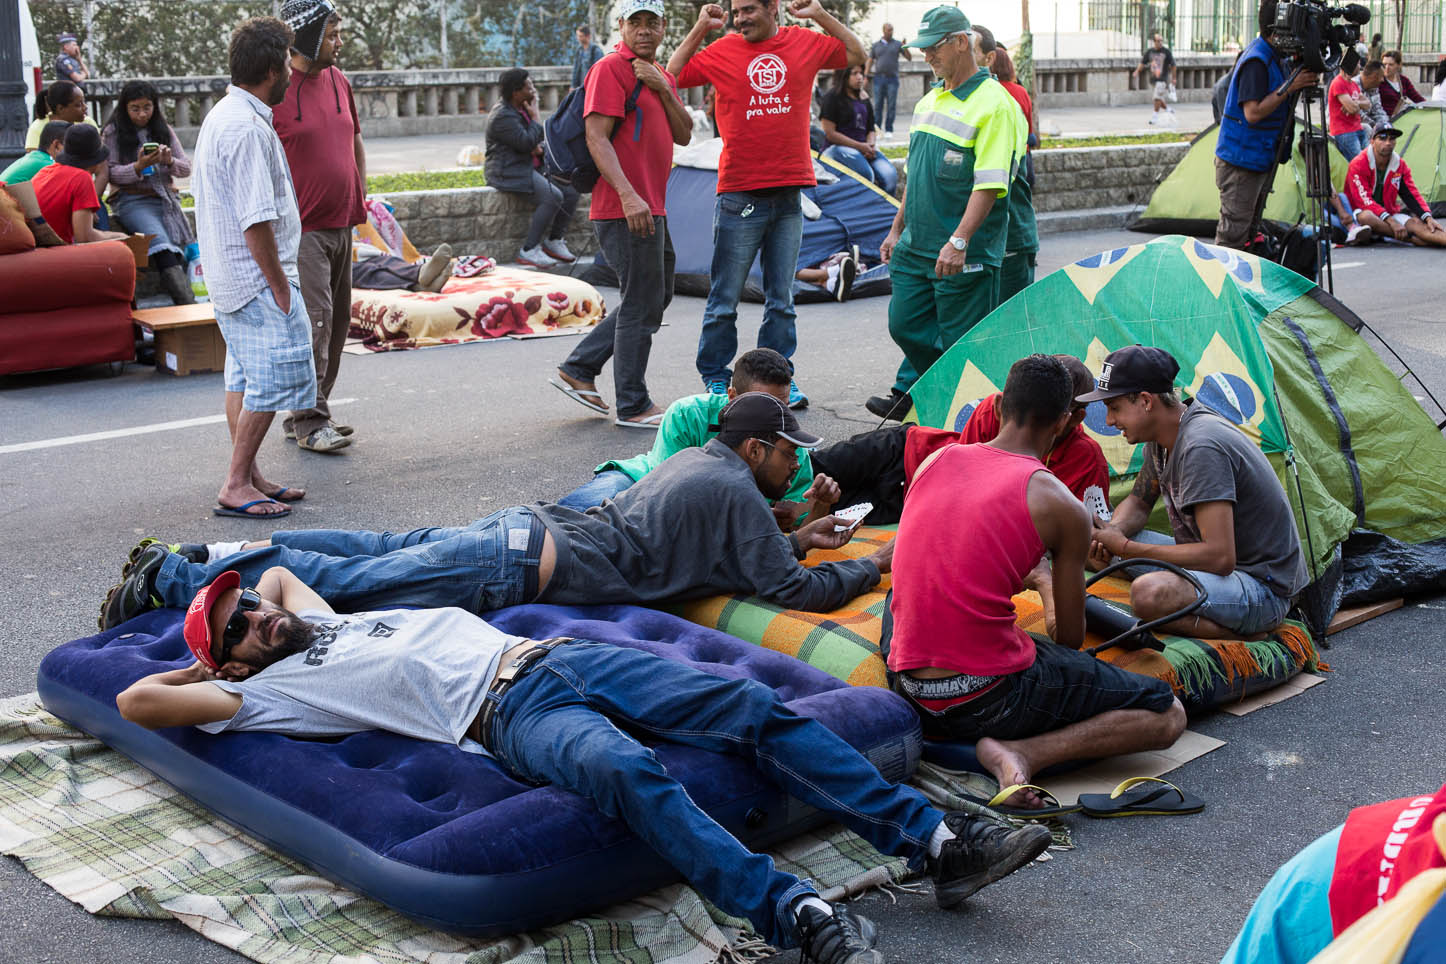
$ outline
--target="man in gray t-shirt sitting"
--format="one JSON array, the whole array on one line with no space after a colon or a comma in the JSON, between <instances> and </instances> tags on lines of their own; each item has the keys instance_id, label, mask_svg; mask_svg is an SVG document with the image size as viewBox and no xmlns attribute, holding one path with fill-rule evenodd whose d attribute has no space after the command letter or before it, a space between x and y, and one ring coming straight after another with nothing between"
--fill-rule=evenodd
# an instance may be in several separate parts
<instances>
[{"instance_id":1,"label":"man in gray t-shirt sitting","mask_svg":"<svg viewBox=\"0 0 1446 964\"><path fill-rule=\"evenodd\" d=\"M579 639L528 640L507 635L460 608L339 614L295 574L277 566L244 590L237 571L224 572L191 599L181 632L196 661L188 667L145 677L117 695L117 708L127 720L150 729L193 725L209 733L254 730L315 738L380 729L490 755L518 779L561 787L593 801L603 814L622 820L720 909L750 920L758 933L777 947L803 946L805 960L829 964L881 964L872 924L843 905L824 902L812 886L750 851L697 805L635 733L744 757L793 797L833 815L879 849L931 874L939 907L955 907L975 891L1031 862L1052 840L1045 827L1000 828L982 817L938 811L913 787L890 785L858 751L816 720L798 716L768 687L749 679L729 679L638 649Z\"/></svg>"},{"instance_id":2,"label":"man in gray t-shirt sitting","mask_svg":"<svg viewBox=\"0 0 1446 964\"><path fill-rule=\"evenodd\" d=\"M1172 389L1180 365L1160 348L1133 345L1107 355L1096 391L1077 397L1077 402L1106 401L1108 420L1130 443L1145 443L1144 462L1132 493L1117 507L1109 524L1096 519L1090 559L1100 569L1114 558L1147 558L1172 563L1193 573L1206 588L1209 599L1196 613L1165 625L1162 630L1199 638L1247 638L1261 636L1279 626L1308 577L1292 510L1276 474L1259 448L1230 422L1200 403L1182 404ZM1186 607L1195 597L1195 588L1174 573L1153 570L1134 579L1130 602L1137 616L1148 621ZM1151 510L1163 493L1175 541L1161 546L1145 528Z\"/></svg>"}]
</instances>

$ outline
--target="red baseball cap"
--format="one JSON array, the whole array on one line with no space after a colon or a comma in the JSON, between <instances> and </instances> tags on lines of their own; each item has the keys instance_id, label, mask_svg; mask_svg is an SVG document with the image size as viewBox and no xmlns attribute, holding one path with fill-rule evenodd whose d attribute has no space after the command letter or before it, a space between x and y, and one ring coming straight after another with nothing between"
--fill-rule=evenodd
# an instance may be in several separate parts
<instances>
[{"instance_id":1,"label":"red baseball cap","mask_svg":"<svg viewBox=\"0 0 1446 964\"><path fill-rule=\"evenodd\" d=\"M196 594L186 613L183 628L183 637L197 659L212 670L220 670L212 649L213 640L209 619L210 613L217 599L228 591L239 586L241 579L238 571L229 570L222 573Z\"/></svg>"}]
</instances>

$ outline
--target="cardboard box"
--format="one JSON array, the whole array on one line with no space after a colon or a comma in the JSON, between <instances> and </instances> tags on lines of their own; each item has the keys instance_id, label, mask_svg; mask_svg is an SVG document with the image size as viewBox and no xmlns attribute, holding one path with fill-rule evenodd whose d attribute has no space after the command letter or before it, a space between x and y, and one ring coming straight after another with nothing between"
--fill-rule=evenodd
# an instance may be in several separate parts
<instances>
[{"instance_id":1,"label":"cardboard box","mask_svg":"<svg viewBox=\"0 0 1446 964\"><path fill-rule=\"evenodd\" d=\"M141 310L133 312L133 318L138 325L154 334L156 367L158 371L180 376L198 373L219 372L223 370L226 356L226 347L214 319L214 311L209 303Z\"/></svg>"},{"instance_id":2,"label":"cardboard box","mask_svg":"<svg viewBox=\"0 0 1446 964\"><path fill-rule=\"evenodd\" d=\"M149 266L148 251L149 243L154 239L156 235L140 234L131 234L122 241L131 252L137 268L145 268Z\"/></svg>"}]
</instances>

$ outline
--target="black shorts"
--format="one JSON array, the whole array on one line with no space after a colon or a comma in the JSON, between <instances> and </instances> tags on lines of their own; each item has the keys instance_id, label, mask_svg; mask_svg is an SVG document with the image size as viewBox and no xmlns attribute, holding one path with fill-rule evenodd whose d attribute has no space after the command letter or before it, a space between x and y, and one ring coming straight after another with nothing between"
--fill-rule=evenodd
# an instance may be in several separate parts
<instances>
[{"instance_id":1,"label":"black shorts","mask_svg":"<svg viewBox=\"0 0 1446 964\"><path fill-rule=\"evenodd\" d=\"M910 700L920 715L925 738L973 743L985 737L1007 740L1022 739L1056 730L1112 710L1139 709L1162 713L1170 708L1174 699L1173 689L1163 680L1129 672L1088 654L1059 645L1032 633L1037 648L1033 666L1004 678L993 689L974 700L935 713Z\"/></svg>"}]
</instances>

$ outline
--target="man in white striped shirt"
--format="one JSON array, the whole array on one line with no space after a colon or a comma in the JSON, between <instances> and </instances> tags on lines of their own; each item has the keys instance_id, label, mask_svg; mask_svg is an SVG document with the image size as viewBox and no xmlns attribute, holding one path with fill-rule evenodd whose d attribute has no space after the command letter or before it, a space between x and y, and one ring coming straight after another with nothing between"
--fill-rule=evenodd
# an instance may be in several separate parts
<instances>
[{"instance_id":1,"label":"man in white striped shirt","mask_svg":"<svg viewBox=\"0 0 1446 964\"><path fill-rule=\"evenodd\" d=\"M315 404L316 386L309 322L300 294L297 258L302 225L285 152L272 124L271 107L281 102L290 80L291 29L277 19L262 16L245 21L232 34L229 49L231 87L203 121L194 156L192 190L195 197L198 241L217 322L228 348L225 370L226 410L233 448L227 476L217 498L216 514L274 519L291 513L286 503L301 499L306 492L267 481L256 466L256 455L277 411L304 410Z\"/></svg>"}]
</instances>

